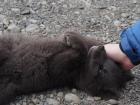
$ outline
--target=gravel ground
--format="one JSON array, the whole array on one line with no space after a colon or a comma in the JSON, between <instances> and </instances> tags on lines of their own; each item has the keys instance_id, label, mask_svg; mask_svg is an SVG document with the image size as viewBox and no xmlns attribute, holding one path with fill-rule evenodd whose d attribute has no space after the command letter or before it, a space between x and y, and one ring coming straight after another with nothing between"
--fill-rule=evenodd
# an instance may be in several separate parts
<instances>
[{"instance_id":1,"label":"gravel ground","mask_svg":"<svg viewBox=\"0 0 140 105\"><path fill-rule=\"evenodd\" d=\"M51 36L55 36L69 30L72 31L77 31L84 35L89 35L87 36L93 35L101 38L108 42L114 43L119 42L119 34L122 29L132 24L139 19L140 15L140 0L0 0L0 35L4 32L16 32L27 33L30 35L34 35L37 33L41 33L37 35L46 36L46 35ZM133 71L136 77L134 81L128 83L127 87L121 94L119 100L109 99L111 100L103 100L99 97L92 97L86 94L75 89L69 90L67 89L50 91L46 93L34 94L27 96L17 97L16 101L9 105L109 105L113 104L126 105L140 105L140 67L136 67Z\"/></svg>"}]
</instances>

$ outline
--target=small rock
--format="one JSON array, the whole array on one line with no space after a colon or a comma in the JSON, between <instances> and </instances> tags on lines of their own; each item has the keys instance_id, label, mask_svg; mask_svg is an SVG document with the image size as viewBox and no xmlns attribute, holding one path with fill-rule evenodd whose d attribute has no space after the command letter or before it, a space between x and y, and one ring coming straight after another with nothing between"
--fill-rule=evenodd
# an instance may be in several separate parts
<instances>
[{"instance_id":1,"label":"small rock","mask_svg":"<svg viewBox=\"0 0 140 105\"><path fill-rule=\"evenodd\" d=\"M111 6L107 8L110 10L115 11L117 10L117 7L113 6Z\"/></svg>"},{"instance_id":2,"label":"small rock","mask_svg":"<svg viewBox=\"0 0 140 105\"><path fill-rule=\"evenodd\" d=\"M64 94L62 93L64 92L58 92L57 96L61 98L62 98Z\"/></svg>"},{"instance_id":3,"label":"small rock","mask_svg":"<svg viewBox=\"0 0 140 105\"><path fill-rule=\"evenodd\" d=\"M87 101L94 101L94 98L90 96L88 96L87 99Z\"/></svg>"},{"instance_id":4,"label":"small rock","mask_svg":"<svg viewBox=\"0 0 140 105\"><path fill-rule=\"evenodd\" d=\"M4 19L6 16L1 14L0 15L0 19Z\"/></svg>"},{"instance_id":5,"label":"small rock","mask_svg":"<svg viewBox=\"0 0 140 105\"><path fill-rule=\"evenodd\" d=\"M53 98L55 96L52 94L50 94L50 98Z\"/></svg>"},{"instance_id":6,"label":"small rock","mask_svg":"<svg viewBox=\"0 0 140 105\"><path fill-rule=\"evenodd\" d=\"M121 16L125 18L129 17L129 14L127 13L122 13Z\"/></svg>"},{"instance_id":7,"label":"small rock","mask_svg":"<svg viewBox=\"0 0 140 105\"><path fill-rule=\"evenodd\" d=\"M4 22L2 21L7 17L4 15L0 14L0 22Z\"/></svg>"},{"instance_id":8,"label":"small rock","mask_svg":"<svg viewBox=\"0 0 140 105\"><path fill-rule=\"evenodd\" d=\"M30 14L30 10L28 9L26 9L22 11L21 14L22 15L29 15Z\"/></svg>"},{"instance_id":9,"label":"small rock","mask_svg":"<svg viewBox=\"0 0 140 105\"><path fill-rule=\"evenodd\" d=\"M45 103L43 104L45 105L49 105L47 104L52 105L59 105L59 102L56 100L51 98L47 98Z\"/></svg>"},{"instance_id":10,"label":"small rock","mask_svg":"<svg viewBox=\"0 0 140 105\"><path fill-rule=\"evenodd\" d=\"M45 25L43 24L41 24L40 27L40 29L45 29Z\"/></svg>"},{"instance_id":11,"label":"small rock","mask_svg":"<svg viewBox=\"0 0 140 105\"><path fill-rule=\"evenodd\" d=\"M28 0L27 2L27 6L31 6L33 1L34 0Z\"/></svg>"},{"instance_id":12,"label":"small rock","mask_svg":"<svg viewBox=\"0 0 140 105\"><path fill-rule=\"evenodd\" d=\"M50 3L53 5L56 5L56 3L54 2Z\"/></svg>"},{"instance_id":13,"label":"small rock","mask_svg":"<svg viewBox=\"0 0 140 105\"><path fill-rule=\"evenodd\" d=\"M81 13L79 11L75 11L74 14L79 15Z\"/></svg>"},{"instance_id":14,"label":"small rock","mask_svg":"<svg viewBox=\"0 0 140 105\"><path fill-rule=\"evenodd\" d=\"M3 8L0 8L0 12L4 11L3 10Z\"/></svg>"},{"instance_id":15,"label":"small rock","mask_svg":"<svg viewBox=\"0 0 140 105\"><path fill-rule=\"evenodd\" d=\"M43 100L45 98L44 95L40 95L40 100Z\"/></svg>"},{"instance_id":16,"label":"small rock","mask_svg":"<svg viewBox=\"0 0 140 105\"><path fill-rule=\"evenodd\" d=\"M29 19L29 22L33 24L37 23L37 20L33 19Z\"/></svg>"},{"instance_id":17,"label":"small rock","mask_svg":"<svg viewBox=\"0 0 140 105\"><path fill-rule=\"evenodd\" d=\"M105 15L105 18L109 20L111 20L111 18L107 15Z\"/></svg>"},{"instance_id":18,"label":"small rock","mask_svg":"<svg viewBox=\"0 0 140 105\"><path fill-rule=\"evenodd\" d=\"M37 98L35 94L32 94L31 98L34 99L36 99Z\"/></svg>"},{"instance_id":19,"label":"small rock","mask_svg":"<svg viewBox=\"0 0 140 105\"><path fill-rule=\"evenodd\" d=\"M78 91L76 89L72 89L72 93L76 93Z\"/></svg>"},{"instance_id":20,"label":"small rock","mask_svg":"<svg viewBox=\"0 0 140 105\"><path fill-rule=\"evenodd\" d=\"M33 103L39 104L38 103L41 101L37 98L32 98Z\"/></svg>"},{"instance_id":21,"label":"small rock","mask_svg":"<svg viewBox=\"0 0 140 105\"><path fill-rule=\"evenodd\" d=\"M28 98L27 97L23 97L22 101L25 102L27 102Z\"/></svg>"},{"instance_id":22,"label":"small rock","mask_svg":"<svg viewBox=\"0 0 140 105\"><path fill-rule=\"evenodd\" d=\"M42 1L41 3L42 5L46 5L48 3L46 1Z\"/></svg>"},{"instance_id":23,"label":"small rock","mask_svg":"<svg viewBox=\"0 0 140 105\"><path fill-rule=\"evenodd\" d=\"M101 97L93 97L95 101L97 101L101 100Z\"/></svg>"},{"instance_id":24,"label":"small rock","mask_svg":"<svg viewBox=\"0 0 140 105\"><path fill-rule=\"evenodd\" d=\"M80 92L79 95L80 99L84 99L84 97L87 97L85 96L87 95L82 92Z\"/></svg>"},{"instance_id":25,"label":"small rock","mask_svg":"<svg viewBox=\"0 0 140 105\"><path fill-rule=\"evenodd\" d=\"M63 8L67 8L68 7L65 3L63 6Z\"/></svg>"},{"instance_id":26,"label":"small rock","mask_svg":"<svg viewBox=\"0 0 140 105\"><path fill-rule=\"evenodd\" d=\"M108 99L108 103L112 105L118 105L120 103L118 101L114 99L110 99L109 101Z\"/></svg>"},{"instance_id":27,"label":"small rock","mask_svg":"<svg viewBox=\"0 0 140 105\"><path fill-rule=\"evenodd\" d=\"M132 0L133 4L136 4L137 2L137 0Z\"/></svg>"},{"instance_id":28,"label":"small rock","mask_svg":"<svg viewBox=\"0 0 140 105\"><path fill-rule=\"evenodd\" d=\"M27 104L30 105L37 105L31 102Z\"/></svg>"},{"instance_id":29,"label":"small rock","mask_svg":"<svg viewBox=\"0 0 140 105\"><path fill-rule=\"evenodd\" d=\"M13 32L20 32L20 28L18 27L14 24L10 24L7 29L8 31Z\"/></svg>"},{"instance_id":30,"label":"small rock","mask_svg":"<svg viewBox=\"0 0 140 105\"><path fill-rule=\"evenodd\" d=\"M37 32L39 29L38 25L34 24L29 24L26 28L26 32Z\"/></svg>"},{"instance_id":31,"label":"small rock","mask_svg":"<svg viewBox=\"0 0 140 105\"><path fill-rule=\"evenodd\" d=\"M12 8L11 10L14 12L19 14L20 13L20 9L18 8Z\"/></svg>"},{"instance_id":32,"label":"small rock","mask_svg":"<svg viewBox=\"0 0 140 105\"><path fill-rule=\"evenodd\" d=\"M4 3L10 2L8 0L4 0Z\"/></svg>"},{"instance_id":33,"label":"small rock","mask_svg":"<svg viewBox=\"0 0 140 105\"><path fill-rule=\"evenodd\" d=\"M22 105L27 105L27 102L23 102Z\"/></svg>"},{"instance_id":34,"label":"small rock","mask_svg":"<svg viewBox=\"0 0 140 105\"><path fill-rule=\"evenodd\" d=\"M65 95L65 100L68 102L72 102L76 104L80 104L80 99L77 95L70 93L69 93Z\"/></svg>"},{"instance_id":35,"label":"small rock","mask_svg":"<svg viewBox=\"0 0 140 105\"><path fill-rule=\"evenodd\" d=\"M115 20L113 23L114 23L114 26L119 27L121 26L121 22L119 20Z\"/></svg>"},{"instance_id":36,"label":"small rock","mask_svg":"<svg viewBox=\"0 0 140 105\"><path fill-rule=\"evenodd\" d=\"M25 29L21 29L21 33L26 34L26 30Z\"/></svg>"}]
</instances>

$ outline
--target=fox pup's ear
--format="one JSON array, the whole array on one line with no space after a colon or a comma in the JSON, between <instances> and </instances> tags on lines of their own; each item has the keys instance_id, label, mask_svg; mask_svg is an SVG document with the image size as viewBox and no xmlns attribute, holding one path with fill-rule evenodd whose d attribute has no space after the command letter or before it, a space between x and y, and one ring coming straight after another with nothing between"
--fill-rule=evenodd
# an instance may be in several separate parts
<instances>
[{"instance_id":1,"label":"fox pup's ear","mask_svg":"<svg viewBox=\"0 0 140 105\"><path fill-rule=\"evenodd\" d=\"M103 69L104 63L107 58L106 57L106 53L104 49L104 46L94 46L92 47L91 47L88 53L87 64L88 71L89 71L91 75L92 73L93 78L95 76L97 76L99 70Z\"/></svg>"},{"instance_id":2,"label":"fox pup's ear","mask_svg":"<svg viewBox=\"0 0 140 105\"><path fill-rule=\"evenodd\" d=\"M77 33L73 32L66 32L64 35L64 40L65 42L68 46L80 51L81 52L86 54L86 56L88 52L86 43L85 39L86 41L85 37Z\"/></svg>"},{"instance_id":3,"label":"fox pup's ear","mask_svg":"<svg viewBox=\"0 0 140 105\"><path fill-rule=\"evenodd\" d=\"M94 46L90 48L88 52L88 56L92 59L93 59L93 63L98 64L103 64L105 60L107 57L104 47L105 46Z\"/></svg>"}]
</instances>

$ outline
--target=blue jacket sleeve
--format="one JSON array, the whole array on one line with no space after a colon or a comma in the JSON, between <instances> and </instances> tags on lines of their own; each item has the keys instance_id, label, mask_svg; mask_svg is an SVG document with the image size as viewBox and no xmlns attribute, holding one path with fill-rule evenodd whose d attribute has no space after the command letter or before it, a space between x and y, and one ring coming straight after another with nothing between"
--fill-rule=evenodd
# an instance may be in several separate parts
<instances>
[{"instance_id":1,"label":"blue jacket sleeve","mask_svg":"<svg viewBox=\"0 0 140 105\"><path fill-rule=\"evenodd\" d=\"M133 25L126 29L125 28L121 34L121 38L120 47L123 52L127 55L134 65L136 65L140 63L140 21L137 22Z\"/></svg>"}]
</instances>

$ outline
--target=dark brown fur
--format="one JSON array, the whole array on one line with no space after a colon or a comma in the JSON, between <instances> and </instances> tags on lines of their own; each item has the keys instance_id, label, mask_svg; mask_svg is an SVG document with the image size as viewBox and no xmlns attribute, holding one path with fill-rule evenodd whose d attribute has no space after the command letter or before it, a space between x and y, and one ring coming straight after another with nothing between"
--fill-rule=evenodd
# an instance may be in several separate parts
<instances>
[{"instance_id":1,"label":"dark brown fur","mask_svg":"<svg viewBox=\"0 0 140 105\"><path fill-rule=\"evenodd\" d=\"M4 104L8 103L18 95L27 94L31 93L36 92L46 91L47 89L62 88L64 87L77 88L87 92L92 95L96 95L103 91L112 91L110 92L116 91L119 89L132 77L130 72L125 72L118 64L114 62L110 59L106 57L106 54L103 46L101 46L96 49L90 47L98 45L98 46L103 44L102 42L97 40L82 36L76 33L72 32L67 32L63 37L58 39L56 38L42 38L26 37L19 35L6 35L0 36L0 105L4 105Z\"/></svg>"}]
</instances>

